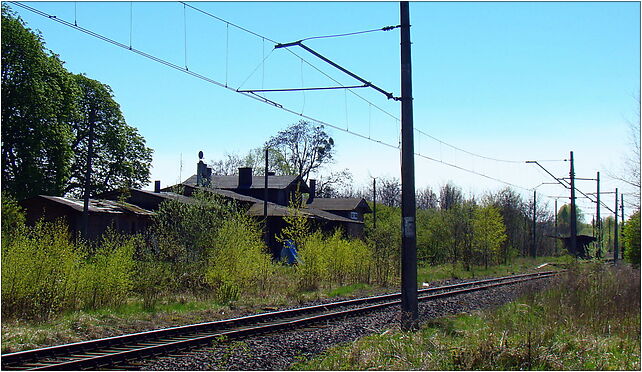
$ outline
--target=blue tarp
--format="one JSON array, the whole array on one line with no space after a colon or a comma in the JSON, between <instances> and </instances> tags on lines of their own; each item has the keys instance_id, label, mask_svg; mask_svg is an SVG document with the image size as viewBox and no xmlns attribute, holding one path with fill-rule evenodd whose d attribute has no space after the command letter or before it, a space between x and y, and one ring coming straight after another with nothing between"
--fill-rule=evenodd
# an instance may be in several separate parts
<instances>
[{"instance_id":1,"label":"blue tarp","mask_svg":"<svg viewBox=\"0 0 642 372\"><path fill-rule=\"evenodd\" d=\"M299 259L295 243L291 240L284 241L284 246L281 251L280 256L281 260L286 262L289 266L296 263L299 263L300 259Z\"/></svg>"}]
</instances>

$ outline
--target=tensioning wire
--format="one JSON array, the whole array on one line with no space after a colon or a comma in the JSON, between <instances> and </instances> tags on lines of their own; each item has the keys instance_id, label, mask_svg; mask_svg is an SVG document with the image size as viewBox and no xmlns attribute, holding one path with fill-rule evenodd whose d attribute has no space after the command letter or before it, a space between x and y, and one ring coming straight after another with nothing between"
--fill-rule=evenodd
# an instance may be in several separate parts
<instances>
[{"instance_id":1,"label":"tensioning wire","mask_svg":"<svg viewBox=\"0 0 642 372\"><path fill-rule=\"evenodd\" d=\"M142 56L211 83L229 90L271 105L285 111L309 120L364 139L388 147L399 150L401 146L388 143L381 140L372 139L367 136L309 116L302 113L298 113L273 101L261 96L257 94L250 94L237 91L220 82L195 72L179 66L160 58L128 46L95 32L76 25L55 16L18 2L9 2L30 11L82 32L111 44L131 51ZM502 183L507 185L525 190L530 190L530 189L493 177L459 166L421 154L416 153L413 155L429 160L473 174ZM398 140L401 140L400 135Z\"/></svg>"},{"instance_id":2,"label":"tensioning wire","mask_svg":"<svg viewBox=\"0 0 642 372\"><path fill-rule=\"evenodd\" d=\"M184 2L180 2L183 4L210 17L225 23L228 27L231 25L243 31L260 38L264 41L267 40L275 44L279 43L275 41L248 29L235 24L215 15L191 5ZM441 140L421 130L415 129L419 132L445 145L473 156L500 162L519 163L524 161L499 159L478 154L465 150ZM379 31L389 31L401 26L397 25L395 26L388 26L381 28L355 32L350 33L310 37L299 40L301 41L325 38L330 38L354 35ZM398 117L382 108L354 91L353 89L345 88L351 93L397 121L401 121ZM340 86L344 85L293 51L289 48L284 48L292 54L303 61L311 67ZM540 162L564 161L565 160L537 160Z\"/></svg>"}]
</instances>

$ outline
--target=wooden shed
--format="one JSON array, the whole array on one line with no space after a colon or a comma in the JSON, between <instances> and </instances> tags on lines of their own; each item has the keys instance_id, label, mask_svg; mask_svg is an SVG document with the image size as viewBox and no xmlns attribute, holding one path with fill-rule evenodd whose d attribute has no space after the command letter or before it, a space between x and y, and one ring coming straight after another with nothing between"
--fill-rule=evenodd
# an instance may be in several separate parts
<instances>
[{"instance_id":1,"label":"wooden shed","mask_svg":"<svg viewBox=\"0 0 642 372\"><path fill-rule=\"evenodd\" d=\"M99 199L89 199L89 230L87 236L90 240L98 238L110 227L122 233L136 233L144 231L149 224L153 212L127 202ZM83 226L83 214L84 200L66 197L39 195L25 200L20 203L25 210L26 222L33 225L37 220L53 221L61 218L66 221L73 235L82 232Z\"/></svg>"}]
</instances>

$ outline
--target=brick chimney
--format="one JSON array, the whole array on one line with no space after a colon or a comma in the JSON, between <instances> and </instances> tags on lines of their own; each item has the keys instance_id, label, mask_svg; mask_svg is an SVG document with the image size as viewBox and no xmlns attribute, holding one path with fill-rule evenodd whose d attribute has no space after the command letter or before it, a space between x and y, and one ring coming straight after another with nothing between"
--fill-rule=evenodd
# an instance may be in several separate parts
<instances>
[{"instance_id":1,"label":"brick chimney","mask_svg":"<svg viewBox=\"0 0 642 372\"><path fill-rule=\"evenodd\" d=\"M203 161L203 152L199 150L199 161L197 164L197 177L196 186L210 186L211 182L212 169L207 166Z\"/></svg>"},{"instance_id":2,"label":"brick chimney","mask_svg":"<svg viewBox=\"0 0 642 372\"><path fill-rule=\"evenodd\" d=\"M316 180L314 179L310 179L309 182L309 196L307 202L308 203L312 203L316 195Z\"/></svg>"},{"instance_id":3,"label":"brick chimney","mask_svg":"<svg viewBox=\"0 0 642 372\"><path fill-rule=\"evenodd\" d=\"M241 167L243 168L238 168L239 172L238 187L241 188L250 188L252 184L252 175L253 171L252 167Z\"/></svg>"},{"instance_id":4,"label":"brick chimney","mask_svg":"<svg viewBox=\"0 0 642 372\"><path fill-rule=\"evenodd\" d=\"M154 186L154 192L156 193L160 193L161 187L161 182L160 180L156 180Z\"/></svg>"}]
</instances>

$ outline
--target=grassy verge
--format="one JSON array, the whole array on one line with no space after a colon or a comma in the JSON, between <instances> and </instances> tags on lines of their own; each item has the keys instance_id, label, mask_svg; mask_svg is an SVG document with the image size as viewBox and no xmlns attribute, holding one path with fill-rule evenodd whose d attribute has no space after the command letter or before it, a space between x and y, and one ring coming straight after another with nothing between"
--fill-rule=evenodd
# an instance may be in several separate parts
<instances>
[{"instance_id":1,"label":"grassy verge","mask_svg":"<svg viewBox=\"0 0 642 372\"><path fill-rule=\"evenodd\" d=\"M505 370L537 369L542 370L640 370L640 271L623 267L615 269L602 265L588 265L582 268L573 268L569 274L560 279L552 289L541 293L532 293L518 301L494 310L437 319L415 333L392 332L366 337L354 343L331 349L322 356L294 365L292 369L309 370L364 370L368 369L389 370Z\"/></svg>"},{"instance_id":2,"label":"grassy verge","mask_svg":"<svg viewBox=\"0 0 642 372\"><path fill-rule=\"evenodd\" d=\"M340 298L366 296L399 289L395 287L386 289L378 286L359 283L342 286L326 286L313 291L300 291L287 279L290 268L282 267L264 288L255 288L251 291L243 293L238 300L228 303L219 303L210 296L206 297L189 294L172 294L160 295L157 304L151 309L145 309L141 298L130 298L125 304L115 307L106 307L93 311L82 310L65 313L45 321L10 319L2 319L2 353L11 352L53 345L171 326L214 320L273 310L280 307L300 305L310 301L326 298ZM552 258L542 258L535 261L517 259L510 265L471 272L460 269L454 273L456 278L464 278L507 274L520 272L532 269L543 262L552 262ZM452 278L450 264L420 268L419 281L434 281Z\"/></svg>"},{"instance_id":3,"label":"grassy verge","mask_svg":"<svg viewBox=\"0 0 642 372\"><path fill-rule=\"evenodd\" d=\"M352 285L320 289L316 291L299 291L293 293L285 288L261 291L257 289L254 293L246 293L236 301L222 304L211 298L189 294L159 296L159 302L151 309L146 309L141 298L132 298L123 305L115 307L107 307L96 310L83 310L67 312L53 318L41 321L20 319L3 319L1 352L5 353L64 343L74 342L178 325L217 320L260 312L275 310L280 307L294 306L318 299L363 296L385 289L363 284Z\"/></svg>"},{"instance_id":4,"label":"grassy verge","mask_svg":"<svg viewBox=\"0 0 642 372\"><path fill-rule=\"evenodd\" d=\"M432 266L420 266L418 269L418 282L427 282L443 280L452 278L461 279L510 275L516 273L525 272L545 263L556 264L569 264L575 260L571 257L566 255L557 257L538 257L534 259L527 257L519 257L512 260L509 264L505 265L490 266L486 268L483 266L473 266L470 271L465 271L461 264L453 265L447 264ZM553 265L546 268L553 269Z\"/></svg>"}]
</instances>

